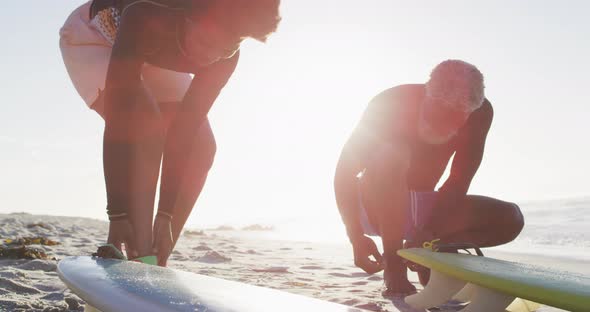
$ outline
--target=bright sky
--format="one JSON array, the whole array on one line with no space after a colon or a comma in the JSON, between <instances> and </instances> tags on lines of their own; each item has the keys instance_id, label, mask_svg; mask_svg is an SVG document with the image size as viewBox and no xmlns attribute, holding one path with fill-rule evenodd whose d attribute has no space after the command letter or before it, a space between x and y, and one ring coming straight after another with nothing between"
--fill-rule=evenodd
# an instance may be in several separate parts
<instances>
[{"instance_id":1,"label":"bright sky","mask_svg":"<svg viewBox=\"0 0 590 312\"><path fill-rule=\"evenodd\" d=\"M210 118L218 144L218 154L205 189L189 221L193 225L268 223L298 225L310 217L315 225L324 224L335 229L341 229L332 189L333 172L340 149L371 97L385 89L398 84L425 82L432 67L447 58L457 58L476 64L486 77L486 94L495 107L495 119L489 136L484 161L472 185L471 192L513 201L589 195L587 176L590 172L590 146L586 137L590 130L587 98L590 46L590 21L587 16L590 6L587 1L481 1L305 0L283 0L283 24L267 45L251 42L245 44L238 69L211 111ZM69 12L84 2L70 0L48 1L21 0L4 3L0 12L0 26L2 30L2 105L0 109L0 141L1 147L0 212L24 211L41 214L85 216L106 219L101 157L103 124L99 116L88 109L75 91L63 65L58 45L58 32Z\"/></svg>"}]
</instances>

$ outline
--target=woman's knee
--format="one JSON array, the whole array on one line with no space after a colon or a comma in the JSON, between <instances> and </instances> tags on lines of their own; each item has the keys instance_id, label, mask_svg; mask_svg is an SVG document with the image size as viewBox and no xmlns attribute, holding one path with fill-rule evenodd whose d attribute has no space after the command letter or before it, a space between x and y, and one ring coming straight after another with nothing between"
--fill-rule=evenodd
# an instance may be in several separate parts
<instances>
[{"instance_id":1,"label":"woman's knee","mask_svg":"<svg viewBox=\"0 0 590 312\"><path fill-rule=\"evenodd\" d=\"M213 165L215 157L217 150L217 146L215 138L208 122L207 122L202 126L200 127L199 132L197 136L197 143L195 149L196 156L199 158L200 167L207 172Z\"/></svg>"},{"instance_id":2,"label":"woman's knee","mask_svg":"<svg viewBox=\"0 0 590 312\"><path fill-rule=\"evenodd\" d=\"M217 149L217 147L216 142L214 138L212 138L212 141L208 143L206 155L205 154L206 160L206 164L205 164L207 171L213 166L214 161Z\"/></svg>"}]
</instances>

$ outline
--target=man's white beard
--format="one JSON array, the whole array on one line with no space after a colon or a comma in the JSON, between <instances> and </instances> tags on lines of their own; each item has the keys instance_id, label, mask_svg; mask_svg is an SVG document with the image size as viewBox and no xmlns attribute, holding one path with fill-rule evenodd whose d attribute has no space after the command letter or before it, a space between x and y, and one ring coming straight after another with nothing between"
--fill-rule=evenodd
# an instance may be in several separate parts
<instances>
[{"instance_id":1,"label":"man's white beard","mask_svg":"<svg viewBox=\"0 0 590 312\"><path fill-rule=\"evenodd\" d=\"M420 138L424 141L429 144L438 145L443 144L449 141L456 133L452 132L444 136L439 135L434 133L428 123L423 120L419 120L418 133Z\"/></svg>"}]
</instances>

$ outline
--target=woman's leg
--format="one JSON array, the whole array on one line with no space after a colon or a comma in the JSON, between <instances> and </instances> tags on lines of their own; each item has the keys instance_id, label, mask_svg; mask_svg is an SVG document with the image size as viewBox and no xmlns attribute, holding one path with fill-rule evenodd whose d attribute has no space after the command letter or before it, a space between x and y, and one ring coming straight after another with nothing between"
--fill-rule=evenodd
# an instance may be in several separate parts
<instances>
[{"instance_id":1,"label":"woman's leg","mask_svg":"<svg viewBox=\"0 0 590 312\"><path fill-rule=\"evenodd\" d=\"M149 95L144 92L135 98L135 102L128 102L124 109L113 107L106 109L102 94L92 106L105 120L105 129L103 153L103 161L107 198L107 211L126 211L133 230L133 239L138 256L150 255L152 246L152 231L153 211L156 188L164 143L164 125L162 117L158 109L150 106L148 99Z\"/></svg>"},{"instance_id":2,"label":"woman's leg","mask_svg":"<svg viewBox=\"0 0 590 312\"><path fill-rule=\"evenodd\" d=\"M202 190L213 162L216 151L216 142L208 120L206 120L195 134L193 145L182 151L165 150L161 174L160 197L158 208L168 211L174 211L174 217L172 223L172 233L175 244ZM178 103L160 103L160 109L164 126L167 130L175 115ZM145 224L149 223L151 227L153 217L153 205L148 205L140 216L136 216L136 223ZM179 168L174 166L178 153L186 153L190 153L189 162L187 168ZM91 107L104 118L104 105L100 97ZM147 228L142 227L141 231L145 236L138 237L145 245L149 241L144 238L151 237L151 229L148 237ZM148 247L144 246L142 250Z\"/></svg>"}]
</instances>

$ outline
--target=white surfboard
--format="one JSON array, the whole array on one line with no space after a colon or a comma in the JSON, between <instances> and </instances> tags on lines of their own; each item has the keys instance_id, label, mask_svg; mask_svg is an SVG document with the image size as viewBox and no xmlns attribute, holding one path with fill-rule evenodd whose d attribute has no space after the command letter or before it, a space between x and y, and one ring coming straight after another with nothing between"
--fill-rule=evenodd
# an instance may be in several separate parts
<instances>
[{"instance_id":1,"label":"white surfboard","mask_svg":"<svg viewBox=\"0 0 590 312\"><path fill-rule=\"evenodd\" d=\"M120 311L205 311L209 312L220 311L260 312L267 311L327 311L342 312L365 311L360 309L276 290L170 269L133 262L80 256L65 258L58 263L58 274L62 281L77 295L90 305L103 312Z\"/></svg>"}]
</instances>

